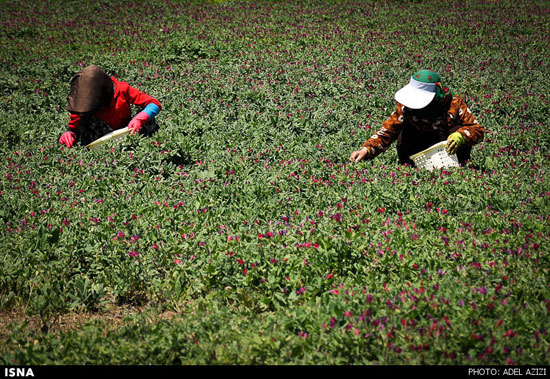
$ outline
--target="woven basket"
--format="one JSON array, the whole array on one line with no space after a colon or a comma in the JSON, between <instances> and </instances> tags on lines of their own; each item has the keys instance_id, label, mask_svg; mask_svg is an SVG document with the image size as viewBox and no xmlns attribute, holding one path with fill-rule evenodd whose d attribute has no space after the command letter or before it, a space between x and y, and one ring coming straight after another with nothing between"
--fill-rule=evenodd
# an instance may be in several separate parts
<instances>
[{"instance_id":1,"label":"woven basket","mask_svg":"<svg viewBox=\"0 0 550 379\"><path fill-rule=\"evenodd\" d=\"M90 149L94 149L98 147L104 143L105 142L110 140L114 140L122 138L129 134L129 129L130 128L126 127L125 128L119 129L112 132L94 141L87 145L85 146Z\"/></svg>"},{"instance_id":2,"label":"woven basket","mask_svg":"<svg viewBox=\"0 0 550 379\"><path fill-rule=\"evenodd\" d=\"M410 156L410 159L413 160L417 167L431 171L437 169L452 167L459 167L459 163L456 154L450 155L447 152L445 148L447 141L442 141L420 152Z\"/></svg>"}]
</instances>

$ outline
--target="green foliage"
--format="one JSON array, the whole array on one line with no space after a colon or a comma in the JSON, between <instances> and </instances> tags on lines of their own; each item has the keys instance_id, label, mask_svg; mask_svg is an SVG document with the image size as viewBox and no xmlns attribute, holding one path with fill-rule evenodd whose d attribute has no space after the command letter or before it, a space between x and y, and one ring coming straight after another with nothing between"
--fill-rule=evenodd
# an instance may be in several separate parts
<instances>
[{"instance_id":1,"label":"green foliage","mask_svg":"<svg viewBox=\"0 0 550 379\"><path fill-rule=\"evenodd\" d=\"M0 362L7 364L453 364L540 364L548 362L550 287L548 187L550 144L546 136L549 80L548 48L549 5L545 1L517 2L470 1L453 8L443 1L360 2L323 0L308 2L266 1L170 1L106 2L11 2L3 4L0 61L0 111L3 116L0 151L0 309L8 312L19 307L40 320L40 330L29 330L25 324L14 323L0 344ZM347 159L394 110L393 94L421 67L439 72L448 86L463 97L486 131L485 140L474 147L470 166L430 173L398 165L394 147L370 162L352 164ZM65 108L71 75L92 63L161 101L160 131L151 138L131 136L91 152L82 147L64 148L57 141L70 118ZM121 328L100 320L73 331L54 331L62 316L71 312L100 314L109 306L147 307L149 312L125 320ZM434 18L432 10L445 7L445 15ZM170 320L158 318L164 312L177 312Z\"/></svg>"}]
</instances>

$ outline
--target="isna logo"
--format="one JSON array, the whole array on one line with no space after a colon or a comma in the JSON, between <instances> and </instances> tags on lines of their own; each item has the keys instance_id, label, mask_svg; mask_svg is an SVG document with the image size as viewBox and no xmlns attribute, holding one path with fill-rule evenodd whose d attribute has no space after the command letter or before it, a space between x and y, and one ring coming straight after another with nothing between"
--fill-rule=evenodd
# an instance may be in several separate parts
<instances>
[{"instance_id":1,"label":"isna logo","mask_svg":"<svg viewBox=\"0 0 550 379\"><path fill-rule=\"evenodd\" d=\"M5 368L4 371L4 377L34 377L33 369L29 368Z\"/></svg>"}]
</instances>

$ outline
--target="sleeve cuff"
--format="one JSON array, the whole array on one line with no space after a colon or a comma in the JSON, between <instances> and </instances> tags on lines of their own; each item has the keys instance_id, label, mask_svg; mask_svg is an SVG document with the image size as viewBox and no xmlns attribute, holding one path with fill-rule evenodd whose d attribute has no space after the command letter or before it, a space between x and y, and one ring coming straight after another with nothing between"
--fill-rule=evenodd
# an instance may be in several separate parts
<instances>
[{"instance_id":1,"label":"sleeve cuff","mask_svg":"<svg viewBox=\"0 0 550 379\"><path fill-rule=\"evenodd\" d=\"M150 104L149 104L142 110L150 117L148 118L153 119L160 111L160 109L156 104L152 103Z\"/></svg>"}]
</instances>

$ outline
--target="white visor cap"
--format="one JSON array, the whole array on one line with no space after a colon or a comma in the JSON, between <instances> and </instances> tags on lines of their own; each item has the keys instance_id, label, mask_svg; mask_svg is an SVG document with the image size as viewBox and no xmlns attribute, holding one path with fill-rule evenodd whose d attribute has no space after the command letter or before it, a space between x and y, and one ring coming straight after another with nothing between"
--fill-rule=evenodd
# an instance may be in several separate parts
<instances>
[{"instance_id":1,"label":"white visor cap","mask_svg":"<svg viewBox=\"0 0 550 379\"><path fill-rule=\"evenodd\" d=\"M436 83L426 83L418 81L411 77L409 84L397 91L395 95L395 100L407 107L413 109L421 109L427 106L432 101L436 94Z\"/></svg>"}]
</instances>

